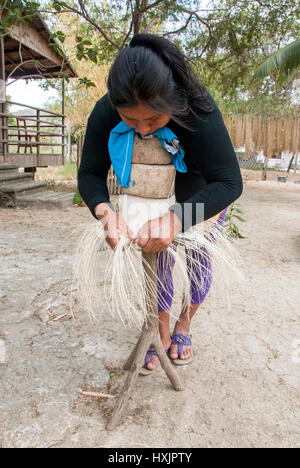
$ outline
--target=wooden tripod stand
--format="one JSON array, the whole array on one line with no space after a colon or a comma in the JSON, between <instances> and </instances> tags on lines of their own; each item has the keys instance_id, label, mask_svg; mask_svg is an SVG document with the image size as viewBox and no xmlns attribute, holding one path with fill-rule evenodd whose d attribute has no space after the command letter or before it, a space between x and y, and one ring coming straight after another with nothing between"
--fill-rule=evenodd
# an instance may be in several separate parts
<instances>
[{"instance_id":1,"label":"wooden tripod stand","mask_svg":"<svg viewBox=\"0 0 300 468\"><path fill-rule=\"evenodd\" d=\"M184 388L174 368L168 358L162 344L159 333L159 323L157 299L157 293L153 293L153 287L148 289L149 304L147 305L148 315L143 326L140 337L134 349L130 355L123 368L129 371L128 375L122 390L117 399L116 403L109 420L106 429L110 431L114 430L118 424L127 407L129 399L133 391L134 385L144 361L148 348L152 344L159 359L162 367L172 384L174 389L181 392ZM142 252L144 269L147 278L149 278L149 282L153 282L157 285L157 278L155 274L157 271L157 253L148 253Z\"/></svg>"}]
</instances>

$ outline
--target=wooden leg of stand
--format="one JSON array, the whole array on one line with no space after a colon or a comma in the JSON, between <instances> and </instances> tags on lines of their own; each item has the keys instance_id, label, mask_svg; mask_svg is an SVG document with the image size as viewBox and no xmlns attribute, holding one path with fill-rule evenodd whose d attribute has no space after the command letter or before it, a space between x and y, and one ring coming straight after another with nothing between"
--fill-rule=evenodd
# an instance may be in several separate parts
<instances>
[{"instance_id":1,"label":"wooden leg of stand","mask_svg":"<svg viewBox=\"0 0 300 468\"><path fill-rule=\"evenodd\" d=\"M157 290L155 293L150 287L147 293L150 300L148 305L149 309L149 313L145 323L140 337L137 344L125 364L123 369L130 369L123 388L118 398L106 428L110 431L115 429L126 409L128 402L133 390L134 385L144 361L146 353L150 345L153 344L155 350L160 360L162 367L170 380L175 390L183 390L183 386L175 370L167 357L159 336L159 326L157 299ZM157 262L157 254L143 252L144 266L146 277L150 277L150 282L156 282Z\"/></svg>"},{"instance_id":2,"label":"wooden leg of stand","mask_svg":"<svg viewBox=\"0 0 300 468\"><path fill-rule=\"evenodd\" d=\"M107 430L111 431L115 429L127 407L128 401L132 393L134 385L144 361L147 350L151 343L153 339L152 330L148 329L142 333L136 348L136 354L129 372L123 388L120 394L117 399L116 403L106 428Z\"/></svg>"},{"instance_id":3,"label":"wooden leg of stand","mask_svg":"<svg viewBox=\"0 0 300 468\"><path fill-rule=\"evenodd\" d=\"M170 381L176 391L180 391L184 390L184 387L178 375L166 354L159 336L158 338L153 344L155 351L159 358L162 367Z\"/></svg>"},{"instance_id":4,"label":"wooden leg of stand","mask_svg":"<svg viewBox=\"0 0 300 468\"><path fill-rule=\"evenodd\" d=\"M126 362L123 366L123 369L127 371L130 370L131 367L134 361L138 344L139 341L138 341L131 353Z\"/></svg>"}]
</instances>

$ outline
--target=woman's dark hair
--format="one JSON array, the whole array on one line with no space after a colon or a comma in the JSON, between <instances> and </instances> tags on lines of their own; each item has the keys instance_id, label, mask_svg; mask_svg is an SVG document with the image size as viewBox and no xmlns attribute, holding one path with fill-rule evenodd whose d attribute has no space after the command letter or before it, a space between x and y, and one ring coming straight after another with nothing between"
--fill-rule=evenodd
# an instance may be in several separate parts
<instances>
[{"instance_id":1,"label":"woman's dark hair","mask_svg":"<svg viewBox=\"0 0 300 468\"><path fill-rule=\"evenodd\" d=\"M214 105L208 98L208 93L195 76L187 60L178 47L164 37L148 34L138 34L131 40L130 45L120 52L111 67L108 79L108 88L110 99L114 107L134 107L140 103L145 103L153 109L171 116L173 120L184 127L189 128L180 118L187 115L191 112L200 118L214 109Z\"/></svg>"}]
</instances>

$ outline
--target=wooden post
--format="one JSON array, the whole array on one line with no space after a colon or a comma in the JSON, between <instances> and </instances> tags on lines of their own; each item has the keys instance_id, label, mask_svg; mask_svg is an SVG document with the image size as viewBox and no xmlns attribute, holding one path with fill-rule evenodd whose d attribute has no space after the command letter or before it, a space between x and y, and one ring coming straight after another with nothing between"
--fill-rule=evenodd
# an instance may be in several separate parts
<instances>
[{"instance_id":1,"label":"wooden post","mask_svg":"<svg viewBox=\"0 0 300 468\"><path fill-rule=\"evenodd\" d=\"M67 137L67 160L70 161L71 161L72 157L72 151L71 134L71 130L72 129L68 128Z\"/></svg>"},{"instance_id":2,"label":"wooden post","mask_svg":"<svg viewBox=\"0 0 300 468\"><path fill-rule=\"evenodd\" d=\"M294 174L296 174L297 170L298 161L299 153L298 151L295 157L294 170Z\"/></svg>"},{"instance_id":3,"label":"wooden post","mask_svg":"<svg viewBox=\"0 0 300 468\"><path fill-rule=\"evenodd\" d=\"M4 162L7 155L7 150L8 146L7 142L4 141L8 139L8 133L6 129L7 125L7 120L5 115L6 113L6 84L5 61L5 51L4 40L2 37L0 40L0 64L1 68L0 73L0 82L1 88L0 92L1 112L2 113L1 120L1 134L3 142L0 148L4 157Z\"/></svg>"},{"instance_id":4,"label":"wooden post","mask_svg":"<svg viewBox=\"0 0 300 468\"><path fill-rule=\"evenodd\" d=\"M65 80L63 77L62 82L62 116L63 114L62 121L62 147L63 165L65 162L65 145L64 147L65 141Z\"/></svg>"},{"instance_id":5,"label":"wooden post","mask_svg":"<svg viewBox=\"0 0 300 468\"><path fill-rule=\"evenodd\" d=\"M40 129L40 125L41 115L40 110L37 110L37 125L36 123L37 133L36 139L37 145L37 165L39 168L40 164Z\"/></svg>"},{"instance_id":6,"label":"wooden post","mask_svg":"<svg viewBox=\"0 0 300 468\"><path fill-rule=\"evenodd\" d=\"M262 175L262 180L265 181L267 180L267 172L268 162L268 158L269 157L265 156L264 165L263 164Z\"/></svg>"},{"instance_id":7,"label":"wooden post","mask_svg":"<svg viewBox=\"0 0 300 468\"><path fill-rule=\"evenodd\" d=\"M145 356L150 345L152 344L157 354L163 368L172 384L174 389L181 392L184 388L173 366L167 357L160 338L159 331L158 302L157 293L151 288L146 286L148 292L149 302L147 305L148 315L143 327L141 335L135 347L124 366L124 370L130 370L122 390L119 395L109 421L106 428L110 431L115 429L125 411L135 383L141 368L144 363ZM149 284L153 282L157 284L156 272L157 272L157 253L147 253L143 252L143 264L146 276L148 278Z\"/></svg>"},{"instance_id":8,"label":"wooden post","mask_svg":"<svg viewBox=\"0 0 300 468\"><path fill-rule=\"evenodd\" d=\"M294 158L294 155L293 155L290 160L287 170L287 173L289 173L290 169L291 169Z\"/></svg>"},{"instance_id":9,"label":"wooden post","mask_svg":"<svg viewBox=\"0 0 300 468\"><path fill-rule=\"evenodd\" d=\"M84 138L83 136L79 136L77 139L77 170L78 170L80 166L82 153L83 147Z\"/></svg>"},{"instance_id":10,"label":"wooden post","mask_svg":"<svg viewBox=\"0 0 300 468\"><path fill-rule=\"evenodd\" d=\"M79 138L81 137L78 137L76 142L77 154L77 161L76 159L77 167L77 172L78 172L80 164L80 160L79 145Z\"/></svg>"}]
</instances>

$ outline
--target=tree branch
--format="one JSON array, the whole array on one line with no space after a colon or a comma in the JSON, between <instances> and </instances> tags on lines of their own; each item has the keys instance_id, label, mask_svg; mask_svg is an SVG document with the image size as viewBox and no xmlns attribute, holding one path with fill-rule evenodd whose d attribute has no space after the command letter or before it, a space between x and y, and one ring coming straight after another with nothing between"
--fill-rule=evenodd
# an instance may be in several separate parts
<instances>
[{"instance_id":1,"label":"tree branch","mask_svg":"<svg viewBox=\"0 0 300 468\"><path fill-rule=\"evenodd\" d=\"M153 18L144 29L142 32L146 34L147 32L148 34L150 30L151 31L152 28L158 19L159 18Z\"/></svg>"},{"instance_id":2,"label":"tree branch","mask_svg":"<svg viewBox=\"0 0 300 468\"><path fill-rule=\"evenodd\" d=\"M145 12L155 7L164 1L165 0L158 0L149 5L145 7L143 11Z\"/></svg>"},{"instance_id":3,"label":"tree branch","mask_svg":"<svg viewBox=\"0 0 300 468\"><path fill-rule=\"evenodd\" d=\"M131 21L130 27L128 32L125 37L121 45L121 50L123 49L127 42L131 34L133 26L133 21Z\"/></svg>"},{"instance_id":4,"label":"tree branch","mask_svg":"<svg viewBox=\"0 0 300 468\"><path fill-rule=\"evenodd\" d=\"M16 78L9 83L6 83L6 85L7 87L21 79L23 80L25 79L36 78L37 75L34 75L30 74L32 75L27 75ZM55 78L55 76L53 76L50 72L48 73L43 73L43 77L46 77L44 76L49 75L50 78Z\"/></svg>"},{"instance_id":5,"label":"tree branch","mask_svg":"<svg viewBox=\"0 0 300 468\"><path fill-rule=\"evenodd\" d=\"M1 6L0 13L1 18L2 16L2 14L5 8L7 3L8 3L8 0L5 0L4 4Z\"/></svg>"},{"instance_id":6,"label":"tree branch","mask_svg":"<svg viewBox=\"0 0 300 468\"><path fill-rule=\"evenodd\" d=\"M269 3L265 3L260 0L254 0L263 8L268 7L266 8L271 9L273 8Z\"/></svg>"},{"instance_id":7,"label":"tree branch","mask_svg":"<svg viewBox=\"0 0 300 468\"><path fill-rule=\"evenodd\" d=\"M163 36L167 36L181 32L186 29L191 20L193 16L194 15L190 15L185 24L185 25L180 28L180 29L173 31L168 32L163 34Z\"/></svg>"},{"instance_id":8,"label":"tree branch","mask_svg":"<svg viewBox=\"0 0 300 468\"><path fill-rule=\"evenodd\" d=\"M94 27L104 38L108 42L119 50L120 50L120 47L115 41L108 37L108 36L105 32L90 16L86 10L83 4L82 0L79 0L80 6L82 7L82 11L79 10L73 7L69 6L66 9L64 2L61 2L57 0L56 3L63 8L62 9L59 13L68 13L72 12L82 17Z\"/></svg>"},{"instance_id":9,"label":"tree branch","mask_svg":"<svg viewBox=\"0 0 300 468\"><path fill-rule=\"evenodd\" d=\"M180 6L177 6L178 10L184 13L186 13L192 16L195 16L197 20L203 24L209 29L210 29L210 26L208 22L199 16L197 12Z\"/></svg>"}]
</instances>

